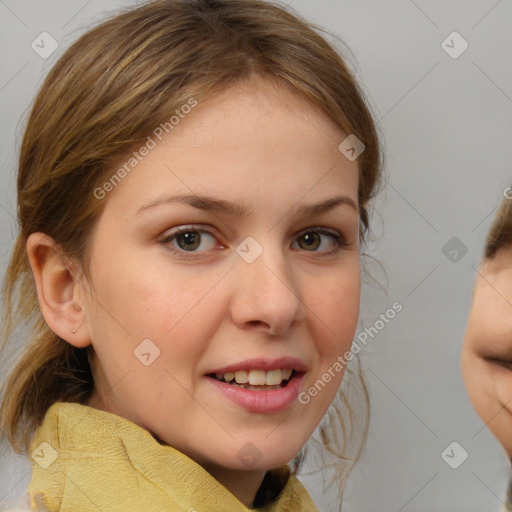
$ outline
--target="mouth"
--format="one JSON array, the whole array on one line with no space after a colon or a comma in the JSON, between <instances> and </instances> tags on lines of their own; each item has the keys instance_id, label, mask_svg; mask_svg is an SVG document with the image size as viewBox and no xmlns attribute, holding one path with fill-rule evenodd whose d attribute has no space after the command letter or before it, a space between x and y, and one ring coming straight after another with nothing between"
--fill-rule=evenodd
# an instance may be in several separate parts
<instances>
[{"instance_id":1,"label":"mouth","mask_svg":"<svg viewBox=\"0 0 512 512\"><path fill-rule=\"evenodd\" d=\"M295 357L283 357L276 359L254 358L210 370L204 376L215 391L234 403L252 413L267 414L282 412L294 406L304 383L309 368L303 361Z\"/></svg>"},{"instance_id":2,"label":"mouth","mask_svg":"<svg viewBox=\"0 0 512 512\"><path fill-rule=\"evenodd\" d=\"M216 372L205 375L205 379L210 383L215 391L237 405L252 413L265 414L280 413L294 406L304 384L306 372L300 372L294 369L284 369L284 376L282 368L269 371L256 370L229 372L224 373ZM247 382L237 382L236 376L239 381L247 379ZM235 374L239 372L247 372L247 378L243 373ZM266 385L268 376L270 384ZM271 384L279 380L279 383ZM263 385L263 378L266 379Z\"/></svg>"},{"instance_id":3,"label":"mouth","mask_svg":"<svg viewBox=\"0 0 512 512\"><path fill-rule=\"evenodd\" d=\"M280 389L286 387L292 379L303 373L290 368L284 368L282 369L264 370L260 369L244 370L240 370L233 372L220 373L220 372L212 373L205 375L208 377L231 386L256 391L268 391Z\"/></svg>"}]
</instances>

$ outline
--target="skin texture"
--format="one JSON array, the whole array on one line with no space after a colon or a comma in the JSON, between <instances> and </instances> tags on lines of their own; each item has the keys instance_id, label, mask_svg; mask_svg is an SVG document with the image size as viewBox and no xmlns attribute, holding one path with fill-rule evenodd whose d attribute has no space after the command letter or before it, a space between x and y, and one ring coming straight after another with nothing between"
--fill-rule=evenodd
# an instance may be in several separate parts
<instances>
[{"instance_id":1,"label":"skin texture","mask_svg":"<svg viewBox=\"0 0 512 512\"><path fill-rule=\"evenodd\" d=\"M270 414L252 413L228 400L212 386L206 372L251 358L299 357L308 367L302 390L307 390L351 345L359 314L360 278L358 195L358 164L341 155L337 147L346 136L321 113L296 95L257 79L213 95L196 107L102 200L108 202L92 236L91 283L63 265L52 239L40 233L31 235L27 245L43 315L54 332L78 347L94 347L93 368L95 391L88 405L120 415L150 431L155 438L178 449L203 466L247 506L251 506L266 471L286 463L296 456L321 420L336 393L344 373L340 371L306 406L297 401L285 410ZM164 195L179 193L205 195L241 203L254 211L239 218L222 213L202 211L186 204L165 204L136 215L140 207ZM340 195L349 197L357 208L343 204L321 215L298 215L293 212L298 205L316 203ZM162 351L150 366L144 366L133 354L138 345L148 337ZM176 227L189 225L210 231L201 235L200 243L163 239L174 233ZM250 235L263 247L263 253L250 265L235 250ZM262 457L249 469L237 456L238 451L249 442L256 446ZM303 235L317 226L341 234L349 245L339 248L329 235Z\"/></svg>"},{"instance_id":2,"label":"skin texture","mask_svg":"<svg viewBox=\"0 0 512 512\"><path fill-rule=\"evenodd\" d=\"M473 293L473 297L464 340L461 361L462 372L468 394L475 410L504 448L509 458L512 458L512 248L501 248L492 259L484 260L478 274Z\"/></svg>"}]
</instances>

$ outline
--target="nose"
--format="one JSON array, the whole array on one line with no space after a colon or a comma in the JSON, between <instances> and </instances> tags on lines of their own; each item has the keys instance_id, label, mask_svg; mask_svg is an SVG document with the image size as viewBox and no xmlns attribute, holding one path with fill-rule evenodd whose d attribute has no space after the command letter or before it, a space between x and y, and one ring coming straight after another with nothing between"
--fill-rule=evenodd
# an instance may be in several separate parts
<instances>
[{"instance_id":1,"label":"nose","mask_svg":"<svg viewBox=\"0 0 512 512\"><path fill-rule=\"evenodd\" d=\"M231 303L231 313L233 322L241 329L251 329L272 335L283 335L295 325L303 322L306 317L305 306L298 281L287 254L281 250L277 243L268 242L261 245L264 251L251 263L238 256L231 276L235 283L235 291Z\"/></svg>"}]
</instances>

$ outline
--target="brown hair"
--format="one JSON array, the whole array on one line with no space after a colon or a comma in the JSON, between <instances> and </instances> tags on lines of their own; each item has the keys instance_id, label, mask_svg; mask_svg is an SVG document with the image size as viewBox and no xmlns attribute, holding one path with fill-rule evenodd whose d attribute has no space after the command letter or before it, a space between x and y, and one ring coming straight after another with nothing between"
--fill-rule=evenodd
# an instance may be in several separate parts
<instances>
[{"instance_id":1,"label":"brown hair","mask_svg":"<svg viewBox=\"0 0 512 512\"><path fill-rule=\"evenodd\" d=\"M491 258L501 249L507 247L512 246L512 198L505 197L499 207L492 225L486 239L484 255L485 253L485 258ZM506 191L512 191L512 187L506 189Z\"/></svg>"},{"instance_id":2,"label":"brown hair","mask_svg":"<svg viewBox=\"0 0 512 512\"><path fill-rule=\"evenodd\" d=\"M362 92L338 52L319 33L320 29L279 6L262 0L157 0L122 12L85 33L62 56L48 74L34 102L21 145L17 185L20 232L13 249L3 285L3 321L2 348L20 326L28 327L24 335L30 342L2 387L0 433L7 438L17 452L28 451L34 430L41 423L48 408L57 401L84 403L92 392L93 382L86 349L76 348L51 331L42 316L26 250L26 240L31 233L42 232L53 238L69 261L78 261L85 276L89 275L90 235L106 203L94 197L93 192L109 178L114 163L143 140L173 112L192 97L200 101L213 91L220 90L257 76L289 88L323 111L345 134L355 134L367 148L358 158L359 168L360 239L364 244L369 234L369 200L377 193L381 177L382 155L376 128ZM326 423L321 425L321 444L336 457L341 500L346 475L359 457L365 443L369 420L369 400L366 382L359 366L346 369L354 373L361 393L357 398L357 408L362 411L362 426L354 426L355 414L345 393L340 392ZM356 447L347 441L351 432L364 437ZM298 472L305 450L292 462L292 472ZM347 455L349 449L355 450L355 456ZM340 459L350 462L347 469Z\"/></svg>"}]
</instances>

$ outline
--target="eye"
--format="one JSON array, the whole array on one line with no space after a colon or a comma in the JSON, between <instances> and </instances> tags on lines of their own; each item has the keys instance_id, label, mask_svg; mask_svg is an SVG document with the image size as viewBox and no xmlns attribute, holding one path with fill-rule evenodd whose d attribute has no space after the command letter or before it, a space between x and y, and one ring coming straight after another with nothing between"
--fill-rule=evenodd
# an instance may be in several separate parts
<instances>
[{"instance_id":1,"label":"eye","mask_svg":"<svg viewBox=\"0 0 512 512\"><path fill-rule=\"evenodd\" d=\"M482 358L488 362L502 366L510 370L512 370L512 361L508 360L506 360L494 357L484 357Z\"/></svg>"},{"instance_id":2,"label":"eye","mask_svg":"<svg viewBox=\"0 0 512 512\"><path fill-rule=\"evenodd\" d=\"M313 229L301 233L298 238L299 242L304 240L304 244L298 244L303 248L309 252L324 252L329 255L337 252L348 245L344 237L337 233L328 231L324 229ZM331 240L331 248L323 251L311 251L310 248L316 249L321 245L324 237L329 237Z\"/></svg>"},{"instance_id":3,"label":"eye","mask_svg":"<svg viewBox=\"0 0 512 512\"><path fill-rule=\"evenodd\" d=\"M205 234L207 240L209 236L214 241L213 248L215 245L215 238L212 234L205 230L190 228L192 227L182 227L184 228L179 228L169 235L164 238L161 242L165 244L169 244L179 250L187 252L197 252L196 250L201 244ZM212 243L209 247L204 248L207 250L212 248ZM176 242L177 246L173 243L174 240Z\"/></svg>"},{"instance_id":4,"label":"eye","mask_svg":"<svg viewBox=\"0 0 512 512\"><path fill-rule=\"evenodd\" d=\"M162 239L160 243L170 246L172 250L182 254L189 253L189 257L194 257L200 253L214 248L216 239L209 231L191 226L184 226L177 229ZM300 248L308 252L323 253L327 255L332 255L348 245L344 237L336 232L331 232L324 229L317 228L302 232L297 238ZM318 248L326 245L324 239L330 239L331 243L327 244L327 248L319 251ZM197 250L202 245L203 250Z\"/></svg>"}]
</instances>

